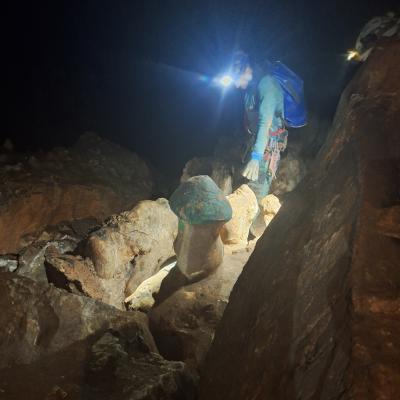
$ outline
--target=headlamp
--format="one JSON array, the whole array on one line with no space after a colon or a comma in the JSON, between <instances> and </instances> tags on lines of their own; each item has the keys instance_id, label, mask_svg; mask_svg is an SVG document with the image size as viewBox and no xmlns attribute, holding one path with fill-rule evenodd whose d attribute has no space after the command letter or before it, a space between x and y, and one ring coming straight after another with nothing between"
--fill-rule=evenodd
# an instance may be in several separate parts
<instances>
[{"instance_id":1,"label":"headlamp","mask_svg":"<svg viewBox=\"0 0 400 400\"><path fill-rule=\"evenodd\" d=\"M230 75L224 75L218 79L219 84L223 86L224 87L229 87L234 81L233 77Z\"/></svg>"},{"instance_id":2,"label":"headlamp","mask_svg":"<svg viewBox=\"0 0 400 400\"><path fill-rule=\"evenodd\" d=\"M354 50L349 50L347 54L347 60L350 61L354 59L358 59L359 58L359 54L358 51Z\"/></svg>"}]
</instances>

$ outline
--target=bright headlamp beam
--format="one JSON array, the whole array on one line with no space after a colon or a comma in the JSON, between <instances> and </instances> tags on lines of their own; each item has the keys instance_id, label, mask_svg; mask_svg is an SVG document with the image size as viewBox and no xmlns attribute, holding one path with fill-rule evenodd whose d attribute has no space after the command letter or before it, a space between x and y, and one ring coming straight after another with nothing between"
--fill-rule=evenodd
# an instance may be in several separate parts
<instances>
[{"instance_id":1,"label":"bright headlamp beam","mask_svg":"<svg viewBox=\"0 0 400 400\"><path fill-rule=\"evenodd\" d=\"M358 56L358 52L354 50L350 50L349 52L348 50L347 60L349 61L357 57Z\"/></svg>"},{"instance_id":2,"label":"bright headlamp beam","mask_svg":"<svg viewBox=\"0 0 400 400\"><path fill-rule=\"evenodd\" d=\"M233 78L229 75L224 75L219 79L219 83L223 86L226 87L230 86L233 82Z\"/></svg>"}]
</instances>

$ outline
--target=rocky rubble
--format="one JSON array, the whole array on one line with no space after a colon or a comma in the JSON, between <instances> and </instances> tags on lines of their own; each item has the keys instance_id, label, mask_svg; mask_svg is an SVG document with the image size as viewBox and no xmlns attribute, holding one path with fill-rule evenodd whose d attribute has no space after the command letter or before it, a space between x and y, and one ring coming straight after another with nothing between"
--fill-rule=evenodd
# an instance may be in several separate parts
<instances>
[{"instance_id":1,"label":"rocky rubble","mask_svg":"<svg viewBox=\"0 0 400 400\"><path fill-rule=\"evenodd\" d=\"M400 374L399 271L400 249L397 229L399 197L400 140L397 133L400 122L400 69L400 41L383 41L374 51L343 94L332 129L310 173L294 191L287 195L280 211L258 243L253 254L234 288L204 366L200 386L200 400L287 399L334 399L387 400L400 398Z\"/></svg>"},{"instance_id":2,"label":"rocky rubble","mask_svg":"<svg viewBox=\"0 0 400 400\"><path fill-rule=\"evenodd\" d=\"M46 271L45 259L47 253L50 248L60 254L70 253L74 251L82 240L86 237L90 230L97 226L97 220L93 218L89 218L81 220L76 220L65 222L63 221L56 225L46 227L42 232L32 243L20 250L18 256L17 273L24 276L39 282L48 282L48 278Z\"/></svg>"},{"instance_id":3,"label":"rocky rubble","mask_svg":"<svg viewBox=\"0 0 400 400\"><path fill-rule=\"evenodd\" d=\"M25 398L29 392L29 399L35 400L68 398L73 399L108 399L116 396L121 399L143 400L164 398L174 400L189 398L192 382L182 363L164 361L158 354L156 346L148 329L146 316L138 312L123 312L84 296L77 296L51 286L36 283L26 278L8 273L0 273L0 306L3 311L0 315L0 398L15 399Z\"/></svg>"},{"instance_id":4,"label":"rocky rubble","mask_svg":"<svg viewBox=\"0 0 400 400\"><path fill-rule=\"evenodd\" d=\"M222 263L218 268L215 273L195 283L188 283L172 271L163 283L156 305L149 311L150 327L160 352L168 359L183 361L192 367L197 368L201 365L213 339L216 327L219 322L228 303L230 293L250 255L254 248L250 247L231 254L226 254Z\"/></svg>"},{"instance_id":5,"label":"rocky rubble","mask_svg":"<svg viewBox=\"0 0 400 400\"><path fill-rule=\"evenodd\" d=\"M73 148L57 148L47 153L39 153L27 156L6 152L0 160L0 254L16 253L37 238L46 226L77 219L94 218L100 221L111 214L130 209L140 200L153 198L154 184L153 174L149 166L135 154L116 145L102 139L94 134L84 134Z\"/></svg>"},{"instance_id":6,"label":"rocky rubble","mask_svg":"<svg viewBox=\"0 0 400 400\"><path fill-rule=\"evenodd\" d=\"M112 216L101 226L94 230L85 238L81 241L79 249L73 254L62 254L57 248L49 247L45 255L47 279L58 287L62 287L75 293L82 293L120 309L125 309L124 301L126 297L130 296L141 283L156 273L168 259L174 255L173 244L177 234L178 224L177 218L170 209L167 199L159 199L155 201L146 200L141 202L130 211Z\"/></svg>"},{"instance_id":7,"label":"rocky rubble","mask_svg":"<svg viewBox=\"0 0 400 400\"><path fill-rule=\"evenodd\" d=\"M299 133L295 131L289 134L289 138L287 150L283 153L277 175L272 184L270 193L277 196L281 196L294 190L304 177L310 168L310 162L315 156L316 151L321 146L320 139L325 137L322 132L328 129L327 124L320 121L316 118L313 118L308 126L299 130ZM223 143L219 145L225 150L221 153L221 149L216 150L217 155L213 157L197 157L187 162L182 172L181 178L181 182L185 182L191 177L201 175L206 175L210 176L225 195L229 195L248 181L241 174L245 165L242 159L244 148L243 143L238 144L237 139L229 138L224 138Z\"/></svg>"}]
</instances>

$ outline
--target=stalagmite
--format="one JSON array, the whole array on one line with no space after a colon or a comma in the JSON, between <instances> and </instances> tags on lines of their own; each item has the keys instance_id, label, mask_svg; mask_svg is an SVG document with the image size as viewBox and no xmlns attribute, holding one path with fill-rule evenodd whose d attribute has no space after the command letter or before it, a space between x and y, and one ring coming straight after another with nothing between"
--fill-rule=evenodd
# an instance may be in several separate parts
<instances>
[{"instance_id":1,"label":"stalagmite","mask_svg":"<svg viewBox=\"0 0 400 400\"><path fill-rule=\"evenodd\" d=\"M220 237L220 232L223 225L232 218L232 208L222 192L209 176L195 176L181 184L171 197L170 202L171 208L179 218L179 226L178 235L175 241L174 246L177 256L177 264L182 273L189 279L193 280L207 275L213 271L223 262L223 244Z\"/></svg>"}]
</instances>

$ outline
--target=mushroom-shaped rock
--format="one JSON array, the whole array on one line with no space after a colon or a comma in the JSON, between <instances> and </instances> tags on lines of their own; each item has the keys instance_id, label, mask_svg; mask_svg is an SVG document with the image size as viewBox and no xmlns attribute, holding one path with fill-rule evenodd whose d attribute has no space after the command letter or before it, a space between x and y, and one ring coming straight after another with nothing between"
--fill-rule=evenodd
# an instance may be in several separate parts
<instances>
[{"instance_id":1,"label":"mushroom-shaped rock","mask_svg":"<svg viewBox=\"0 0 400 400\"><path fill-rule=\"evenodd\" d=\"M177 255L177 265L181 271L188 279L192 280L206 276L214 270L223 262L223 245L220 236L220 231L223 225L232 218L232 209L224 194L209 176L204 175L193 177L180 185L172 195L170 199L170 207L179 218L179 226L178 235L174 244L174 248Z\"/></svg>"}]
</instances>

